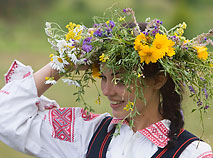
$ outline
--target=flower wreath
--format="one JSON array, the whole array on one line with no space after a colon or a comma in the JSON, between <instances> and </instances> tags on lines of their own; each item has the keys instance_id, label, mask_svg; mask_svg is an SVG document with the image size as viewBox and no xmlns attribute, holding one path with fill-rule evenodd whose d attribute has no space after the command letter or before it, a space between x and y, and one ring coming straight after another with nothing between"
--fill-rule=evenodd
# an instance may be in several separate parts
<instances>
[{"instance_id":1,"label":"flower wreath","mask_svg":"<svg viewBox=\"0 0 213 158\"><path fill-rule=\"evenodd\" d=\"M164 73L168 73L176 85L176 91L180 93L180 84L188 87L193 98L197 105L192 111L198 110L201 112L206 112L210 105L210 101L213 95L212 86L213 71L212 56L211 52L207 52L207 45L213 46L213 41L209 38L213 36L213 29L206 33L201 34L190 40L183 36L184 30L187 26L185 22L177 25L169 30L165 28L161 20L147 18L145 31L141 32L132 9L128 8L121 11L117 10L113 11L110 18L98 17L94 17L94 24L93 28L88 28L83 25L77 25L71 22L66 27L69 31L64 31L58 24L47 22L45 30L49 42L56 51L56 53L50 55L52 68L58 70L64 77L63 81L69 84L73 84L78 87L78 91L73 94L77 95L77 101L83 100L85 106L85 110L92 111L92 107L87 104L83 99L84 89L90 82L95 83L95 77L100 76L100 71L99 67L100 63L105 63L106 67L115 72L123 67L127 72L122 76L123 83L128 86L135 80L141 77L147 77L143 75L143 65L158 62L162 65ZM135 100L126 105L125 110L130 111L129 117L133 117L137 112L134 105L136 98L140 97L143 99L139 92L142 89L136 85L136 93ZM92 68L81 72L77 69L71 72L67 65L90 65ZM136 26L132 28L128 28L124 26L131 20ZM54 78L50 76L45 83L55 83ZM118 80L115 76L113 81L117 84ZM100 103L100 95L99 92L97 102Z\"/></svg>"}]
</instances>

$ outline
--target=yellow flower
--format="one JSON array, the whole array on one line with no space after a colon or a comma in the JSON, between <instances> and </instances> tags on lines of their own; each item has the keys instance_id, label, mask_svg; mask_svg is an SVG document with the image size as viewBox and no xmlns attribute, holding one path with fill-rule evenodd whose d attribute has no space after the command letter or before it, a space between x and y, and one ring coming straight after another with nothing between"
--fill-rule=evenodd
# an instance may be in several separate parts
<instances>
[{"instance_id":1,"label":"yellow flower","mask_svg":"<svg viewBox=\"0 0 213 158\"><path fill-rule=\"evenodd\" d=\"M55 54L50 54L49 56L51 59L54 55Z\"/></svg>"},{"instance_id":2,"label":"yellow flower","mask_svg":"<svg viewBox=\"0 0 213 158\"><path fill-rule=\"evenodd\" d=\"M96 64L93 64L92 67L92 76L95 78L100 78L100 74L101 75L99 71L99 69Z\"/></svg>"},{"instance_id":3,"label":"yellow flower","mask_svg":"<svg viewBox=\"0 0 213 158\"><path fill-rule=\"evenodd\" d=\"M191 41L189 40L184 40L184 44L189 43Z\"/></svg>"},{"instance_id":4,"label":"yellow flower","mask_svg":"<svg viewBox=\"0 0 213 158\"><path fill-rule=\"evenodd\" d=\"M133 110L134 103L133 102L129 102L123 109L127 111L131 110L132 112Z\"/></svg>"},{"instance_id":5,"label":"yellow flower","mask_svg":"<svg viewBox=\"0 0 213 158\"><path fill-rule=\"evenodd\" d=\"M99 61L103 62L107 62L105 61L109 59L109 58L110 57L106 56L105 55L103 52L101 56L99 56Z\"/></svg>"},{"instance_id":6,"label":"yellow flower","mask_svg":"<svg viewBox=\"0 0 213 158\"><path fill-rule=\"evenodd\" d=\"M125 20L125 17L119 17L119 20L120 22Z\"/></svg>"},{"instance_id":7,"label":"yellow flower","mask_svg":"<svg viewBox=\"0 0 213 158\"><path fill-rule=\"evenodd\" d=\"M181 37L184 32L183 28L179 28L178 27L177 32Z\"/></svg>"},{"instance_id":8,"label":"yellow flower","mask_svg":"<svg viewBox=\"0 0 213 158\"><path fill-rule=\"evenodd\" d=\"M139 74L138 72L138 77L139 79L142 75L143 77L143 74Z\"/></svg>"},{"instance_id":9,"label":"yellow flower","mask_svg":"<svg viewBox=\"0 0 213 158\"><path fill-rule=\"evenodd\" d=\"M171 56L175 55L175 51L173 50L176 49L172 47L175 45L175 41L174 43L171 39L170 41L169 39L170 43L169 47L168 52L166 52L167 55L171 57Z\"/></svg>"},{"instance_id":10,"label":"yellow flower","mask_svg":"<svg viewBox=\"0 0 213 158\"><path fill-rule=\"evenodd\" d=\"M97 102L95 103L100 105L101 101L100 99L100 95L99 95L96 101Z\"/></svg>"},{"instance_id":11,"label":"yellow flower","mask_svg":"<svg viewBox=\"0 0 213 158\"><path fill-rule=\"evenodd\" d=\"M183 22L182 27L184 29L186 29L187 25L185 22Z\"/></svg>"},{"instance_id":12,"label":"yellow flower","mask_svg":"<svg viewBox=\"0 0 213 158\"><path fill-rule=\"evenodd\" d=\"M153 42L153 47L157 50L160 57L161 58L163 58L164 57L166 52L168 52L170 44L171 44L170 39L169 41L166 35L164 35L157 33Z\"/></svg>"},{"instance_id":13,"label":"yellow flower","mask_svg":"<svg viewBox=\"0 0 213 158\"><path fill-rule=\"evenodd\" d=\"M140 57L141 61L142 64L145 60L146 65L147 64L151 63L150 62L154 63L158 62L157 61L160 57L158 52L155 48L151 47L150 47L147 45L145 45L138 53Z\"/></svg>"},{"instance_id":14,"label":"yellow flower","mask_svg":"<svg viewBox=\"0 0 213 158\"><path fill-rule=\"evenodd\" d=\"M213 68L213 64L211 63L210 62L210 67Z\"/></svg>"},{"instance_id":15,"label":"yellow flower","mask_svg":"<svg viewBox=\"0 0 213 158\"><path fill-rule=\"evenodd\" d=\"M45 80L49 80L49 77L45 77Z\"/></svg>"},{"instance_id":16,"label":"yellow flower","mask_svg":"<svg viewBox=\"0 0 213 158\"><path fill-rule=\"evenodd\" d=\"M82 30L80 25L76 25L75 23L70 22L67 26L66 24L66 28L67 28L69 32L65 35L67 41L70 39L78 40L81 39Z\"/></svg>"},{"instance_id":17,"label":"yellow flower","mask_svg":"<svg viewBox=\"0 0 213 158\"><path fill-rule=\"evenodd\" d=\"M141 50L141 46L145 45L147 41L146 37L142 32L141 34L137 36L135 40L134 45L135 50L140 51Z\"/></svg>"},{"instance_id":18,"label":"yellow flower","mask_svg":"<svg viewBox=\"0 0 213 158\"><path fill-rule=\"evenodd\" d=\"M187 25L184 21L182 24L179 24L179 27L183 29L186 29Z\"/></svg>"},{"instance_id":19,"label":"yellow flower","mask_svg":"<svg viewBox=\"0 0 213 158\"><path fill-rule=\"evenodd\" d=\"M59 57L56 59L61 63L63 63L63 60Z\"/></svg>"},{"instance_id":20,"label":"yellow flower","mask_svg":"<svg viewBox=\"0 0 213 158\"><path fill-rule=\"evenodd\" d=\"M201 59L206 60L208 57L207 47L203 46L196 46L194 47L197 51L197 55L199 59Z\"/></svg>"}]
</instances>

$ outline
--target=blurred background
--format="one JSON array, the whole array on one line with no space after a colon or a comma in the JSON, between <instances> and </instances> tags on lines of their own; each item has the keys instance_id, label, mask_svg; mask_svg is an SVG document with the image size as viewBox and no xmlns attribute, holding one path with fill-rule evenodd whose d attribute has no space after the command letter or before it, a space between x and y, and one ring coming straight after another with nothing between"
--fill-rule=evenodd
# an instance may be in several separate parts
<instances>
[{"instance_id":1,"label":"blurred background","mask_svg":"<svg viewBox=\"0 0 213 158\"><path fill-rule=\"evenodd\" d=\"M4 85L4 76L14 59L16 59L27 65L31 65L35 72L37 70L49 62L49 54L54 53L51 49L44 31L45 23L46 21L55 22L64 28L67 23L71 21L75 23L82 23L90 28L93 24L92 16L103 16L104 11L113 6L118 9L123 9L128 7L132 8L136 13L137 21L143 21L148 17L161 19L166 27L169 28L181 22L186 22L188 26L185 32L185 36L189 39L201 33L206 32L213 27L213 0L44 0L0 0L0 88ZM203 139L213 147L213 107L209 107L209 113L204 115L204 135L202 136L203 131L201 125L199 112L195 112L191 113L191 109L196 106L188 96L186 91L184 98L183 108L185 117L185 128ZM44 94L49 98L54 99L62 106L81 106L81 103L76 103L75 98L72 94L76 91L74 86L68 86L60 81L53 87ZM101 105L96 105L97 92L94 86L91 86L87 91L86 95L87 101L90 105L94 105L97 113L111 112L108 106L108 101L102 95L101 100ZM30 158L30 156L22 154L8 147L0 142L0 158ZM100 80L97 80L98 89L100 90L99 84ZM209 48L211 52L213 49Z\"/></svg>"}]
</instances>

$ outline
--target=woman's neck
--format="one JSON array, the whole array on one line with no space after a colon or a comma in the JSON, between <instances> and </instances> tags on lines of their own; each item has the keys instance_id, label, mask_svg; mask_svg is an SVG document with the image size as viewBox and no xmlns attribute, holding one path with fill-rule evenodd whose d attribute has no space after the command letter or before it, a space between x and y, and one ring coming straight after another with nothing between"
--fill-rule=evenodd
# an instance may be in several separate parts
<instances>
[{"instance_id":1,"label":"woman's neck","mask_svg":"<svg viewBox=\"0 0 213 158\"><path fill-rule=\"evenodd\" d=\"M152 124L158 122L163 119L163 117L159 111L160 97L159 99L158 97L154 99L150 102L146 104L143 108L142 112L138 115L135 116L134 119L133 131L135 132L139 130L144 129L148 127Z\"/></svg>"}]
</instances>

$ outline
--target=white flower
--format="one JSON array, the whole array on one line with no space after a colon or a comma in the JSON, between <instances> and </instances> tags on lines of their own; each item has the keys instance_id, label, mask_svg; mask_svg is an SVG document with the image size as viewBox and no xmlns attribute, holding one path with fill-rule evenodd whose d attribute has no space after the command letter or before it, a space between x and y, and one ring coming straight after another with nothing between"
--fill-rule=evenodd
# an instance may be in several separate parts
<instances>
[{"instance_id":1,"label":"white flower","mask_svg":"<svg viewBox=\"0 0 213 158\"><path fill-rule=\"evenodd\" d=\"M56 84L56 81L51 79L48 80L47 81L46 79L45 84L52 84L52 85Z\"/></svg>"},{"instance_id":2,"label":"white flower","mask_svg":"<svg viewBox=\"0 0 213 158\"><path fill-rule=\"evenodd\" d=\"M52 68L59 71L64 72L65 72L64 67L65 65L69 65L69 63L61 56L54 56L51 58L52 62L50 63Z\"/></svg>"},{"instance_id":3,"label":"white flower","mask_svg":"<svg viewBox=\"0 0 213 158\"><path fill-rule=\"evenodd\" d=\"M76 65L77 65L78 61L78 60L75 54L73 53L68 55L69 56L71 61Z\"/></svg>"},{"instance_id":4,"label":"white flower","mask_svg":"<svg viewBox=\"0 0 213 158\"><path fill-rule=\"evenodd\" d=\"M50 22L46 22L46 24L45 22L46 28L51 28L51 23Z\"/></svg>"},{"instance_id":5,"label":"white flower","mask_svg":"<svg viewBox=\"0 0 213 158\"><path fill-rule=\"evenodd\" d=\"M62 40L55 40L59 43L57 43L58 50L60 54L63 54L64 52L67 48L67 43L64 39Z\"/></svg>"},{"instance_id":6,"label":"white flower","mask_svg":"<svg viewBox=\"0 0 213 158\"><path fill-rule=\"evenodd\" d=\"M53 37L53 34L50 28L45 28L45 33L48 35L46 36Z\"/></svg>"},{"instance_id":7,"label":"white flower","mask_svg":"<svg viewBox=\"0 0 213 158\"><path fill-rule=\"evenodd\" d=\"M56 43L53 39L49 38L48 37L48 42L52 45L51 49L52 48L57 51L58 51L58 49L56 45Z\"/></svg>"},{"instance_id":8,"label":"white flower","mask_svg":"<svg viewBox=\"0 0 213 158\"><path fill-rule=\"evenodd\" d=\"M65 82L66 83L67 81L68 85L74 85L78 87L80 87L79 83L76 81L69 79L62 79L64 83Z\"/></svg>"}]
</instances>

